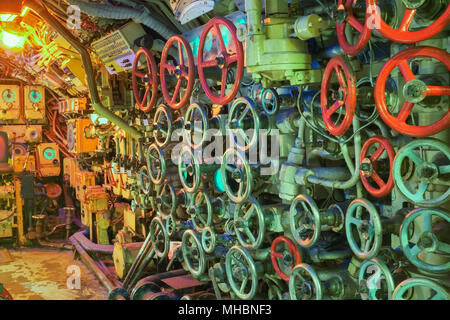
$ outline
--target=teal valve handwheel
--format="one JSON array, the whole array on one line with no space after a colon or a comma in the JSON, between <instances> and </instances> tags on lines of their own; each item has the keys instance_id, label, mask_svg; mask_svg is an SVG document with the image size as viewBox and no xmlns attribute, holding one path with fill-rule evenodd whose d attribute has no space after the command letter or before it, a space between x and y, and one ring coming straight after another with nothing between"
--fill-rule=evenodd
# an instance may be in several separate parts
<instances>
[{"instance_id":1,"label":"teal valve handwheel","mask_svg":"<svg viewBox=\"0 0 450 320\"><path fill-rule=\"evenodd\" d=\"M226 270L227 278L233 291L240 299L249 300L255 296L258 284L258 272L254 260L246 249L239 246L234 246L226 253Z\"/></svg>"},{"instance_id":2,"label":"teal valve handwheel","mask_svg":"<svg viewBox=\"0 0 450 320\"><path fill-rule=\"evenodd\" d=\"M153 183L157 185L162 184L165 179L166 171L166 162L161 148L155 144L152 144L147 151L147 156L146 154L147 162L147 167L150 174L150 178Z\"/></svg>"},{"instance_id":3,"label":"teal valve handwheel","mask_svg":"<svg viewBox=\"0 0 450 320\"><path fill-rule=\"evenodd\" d=\"M380 217L377 210L371 202L365 199L360 198L352 201L347 210L345 220L345 224L346 236L351 249L356 256L361 259L369 259L377 255L381 247L382 241L382 226ZM355 235L358 236L360 244L358 245Z\"/></svg>"},{"instance_id":4,"label":"teal valve handwheel","mask_svg":"<svg viewBox=\"0 0 450 320\"><path fill-rule=\"evenodd\" d=\"M139 171L139 175L140 187L143 193L147 195L148 194L150 193L151 183L150 175L146 166L143 166Z\"/></svg>"},{"instance_id":5,"label":"teal valve handwheel","mask_svg":"<svg viewBox=\"0 0 450 320\"><path fill-rule=\"evenodd\" d=\"M183 132L184 134L184 138L188 141L188 145L194 149L201 147L205 141L209 125L208 124L208 117L207 113L205 109L201 104L197 103L192 103L188 108L185 115L184 122L184 128Z\"/></svg>"},{"instance_id":6,"label":"teal valve handwheel","mask_svg":"<svg viewBox=\"0 0 450 320\"><path fill-rule=\"evenodd\" d=\"M292 300L321 300L323 295L321 282L318 275L314 269L309 265L305 263L301 263L294 267L289 282L289 293Z\"/></svg>"},{"instance_id":7,"label":"teal valve handwheel","mask_svg":"<svg viewBox=\"0 0 450 320\"><path fill-rule=\"evenodd\" d=\"M215 233L213 228L209 227L205 227L203 230L201 240L202 246L205 252L209 254L213 253L215 249L216 245L216 233Z\"/></svg>"},{"instance_id":8,"label":"teal valve handwheel","mask_svg":"<svg viewBox=\"0 0 450 320\"><path fill-rule=\"evenodd\" d=\"M161 259L167 256L169 251L169 236L166 230L166 228L162 221L160 217L156 217L152 219L150 224L150 228L149 232L151 237L152 245L156 255Z\"/></svg>"},{"instance_id":9,"label":"teal valve handwheel","mask_svg":"<svg viewBox=\"0 0 450 320\"><path fill-rule=\"evenodd\" d=\"M410 212L405 218L400 228L400 240L403 251L408 260L417 267L428 272L441 273L446 273L450 271L450 259L448 258L450 254L450 244L438 239L432 228L433 224L436 220L433 221L433 216L437 217L437 220L445 221L447 224L450 223L450 213L435 209L419 208ZM420 259L423 255L427 255L427 253L442 256L443 260L448 262L441 264L430 264ZM417 239L414 244L410 239L411 233L409 235L411 224L418 225L421 220L423 225ZM414 232L412 238L416 238Z\"/></svg>"},{"instance_id":10,"label":"teal valve handwheel","mask_svg":"<svg viewBox=\"0 0 450 320\"><path fill-rule=\"evenodd\" d=\"M362 300L379 300L383 299L386 300L390 299L395 288L394 279L388 267L384 261L377 257L364 261L360 268L358 280Z\"/></svg>"},{"instance_id":11,"label":"teal valve handwheel","mask_svg":"<svg viewBox=\"0 0 450 320\"><path fill-rule=\"evenodd\" d=\"M249 199L237 205L234 212L234 230L240 244L247 249L251 250L258 249L261 245L263 241L265 230L265 223L263 211L258 201L255 198L251 197Z\"/></svg>"},{"instance_id":12,"label":"teal valve handwheel","mask_svg":"<svg viewBox=\"0 0 450 320\"><path fill-rule=\"evenodd\" d=\"M43 155L45 159L49 161L53 160L56 156L56 150L52 148L47 148L43 151Z\"/></svg>"},{"instance_id":13,"label":"teal valve handwheel","mask_svg":"<svg viewBox=\"0 0 450 320\"><path fill-rule=\"evenodd\" d=\"M221 171L222 179L226 193L231 200L236 203L241 203L250 197L253 186L253 177L250 165L243 153L233 148L229 148L223 155L221 166Z\"/></svg>"},{"instance_id":14,"label":"teal valve handwheel","mask_svg":"<svg viewBox=\"0 0 450 320\"><path fill-rule=\"evenodd\" d=\"M420 139L410 142L399 150L394 160L393 169L394 180L396 185L402 194L409 200L418 206L427 207L436 207L446 202L450 195L450 189L448 181L448 175L450 172L450 147L446 144L440 141L432 139ZM408 158L414 165L414 172L413 181L407 182L403 181L402 172L403 163ZM439 195L432 198L426 199L425 194L430 184L445 186L447 187L446 191ZM427 157L434 150L443 154L445 162L439 163L435 163L423 157L421 151L426 151ZM443 179L445 175L447 179ZM410 189L418 189L413 191Z\"/></svg>"},{"instance_id":15,"label":"teal valve handwheel","mask_svg":"<svg viewBox=\"0 0 450 320\"><path fill-rule=\"evenodd\" d=\"M172 121L172 117L168 109L169 108L162 103L156 110L154 117L153 124L153 136L157 145L162 148L168 145L172 136L173 126Z\"/></svg>"},{"instance_id":16,"label":"teal valve handwheel","mask_svg":"<svg viewBox=\"0 0 450 320\"><path fill-rule=\"evenodd\" d=\"M159 191L155 199L158 212L162 217L166 218L167 216L174 215L176 210L176 194L174 189L172 185L166 182L163 185Z\"/></svg>"},{"instance_id":17,"label":"teal valve handwheel","mask_svg":"<svg viewBox=\"0 0 450 320\"><path fill-rule=\"evenodd\" d=\"M178 171L180 180L183 187L186 191L190 193L194 193L198 190L200 186L200 182L201 174L200 165L199 161L196 156L188 145L184 145L181 149L179 154Z\"/></svg>"},{"instance_id":18,"label":"teal valve handwheel","mask_svg":"<svg viewBox=\"0 0 450 320\"><path fill-rule=\"evenodd\" d=\"M205 273L206 267L206 257L201 242L194 231L190 229L190 230L185 231L182 237L182 250L183 258L185 262L188 269L194 277L199 277Z\"/></svg>"},{"instance_id":19,"label":"teal valve handwheel","mask_svg":"<svg viewBox=\"0 0 450 320\"><path fill-rule=\"evenodd\" d=\"M192 195L191 201L187 208L187 212L191 217L192 222L196 231L202 232L205 227L211 226L213 218L213 211L211 201L208 195L204 192L199 191Z\"/></svg>"},{"instance_id":20,"label":"teal valve handwheel","mask_svg":"<svg viewBox=\"0 0 450 320\"><path fill-rule=\"evenodd\" d=\"M404 297L410 289L413 289L419 287L426 288L430 290L432 295L426 300L450 300L450 292L446 289L434 281L425 278L421 278L417 277L418 278L410 278L403 281L396 287L392 295L392 300L406 300Z\"/></svg>"},{"instance_id":21,"label":"teal valve handwheel","mask_svg":"<svg viewBox=\"0 0 450 320\"><path fill-rule=\"evenodd\" d=\"M290 207L289 221L292 234L297 243L303 247L308 248L314 245L319 238L321 228L320 213L316 203L307 195L299 194L293 201Z\"/></svg>"},{"instance_id":22,"label":"teal valve handwheel","mask_svg":"<svg viewBox=\"0 0 450 320\"><path fill-rule=\"evenodd\" d=\"M16 93L12 90L11 89L7 89L3 91L2 96L3 100L7 103L11 103L15 101L16 97Z\"/></svg>"},{"instance_id":23,"label":"teal valve handwheel","mask_svg":"<svg viewBox=\"0 0 450 320\"><path fill-rule=\"evenodd\" d=\"M260 116L251 99L244 97L240 97L235 99L230 109L227 126L231 133L237 148L245 152L258 143L259 139L259 134L261 126ZM250 131L251 137L247 136L248 131Z\"/></svg>"}]
</instances>

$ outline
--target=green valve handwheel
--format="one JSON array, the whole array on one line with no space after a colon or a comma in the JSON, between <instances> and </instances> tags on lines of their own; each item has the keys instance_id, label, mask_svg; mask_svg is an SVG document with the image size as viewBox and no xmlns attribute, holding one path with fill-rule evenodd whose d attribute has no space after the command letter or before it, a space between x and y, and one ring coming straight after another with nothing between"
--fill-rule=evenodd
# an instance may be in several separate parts
<instances>
[{"instance_id":1,"label":"green valve handwheel","mask_svg":"<svg viewBox=\"0 0 450 320\"><path fill-rule=\"evenodd\" d=\"M321 229L320 212L315 202L307 195L300 194L295 198L290 207L289 221L292 234L297 243L306 248L313 246L319 238Z\"/></svg>"},{"instance_id":2,"label":"green valve handwheel","mask_svg":"<svg viewBox=\"0 0 450 320\"><path fill-rule=\"evenodd\" d=\"M418 206L431 207L436 207L446 202L450 194L449 182L450 164L450 148L447 144L437 140L429 139L419 139L411 142L406 145L399 150L394 160L393 169L394 180L397 187L406 198ZM410 160L414 167L414 174L407 183L402 177L402 173L406 159ZM444 187L445 192L438 192L441 195L426 199L425 193L431 184L437 186ZM424 157L423 153L425 153L431 160ZM433 157L429 156L435 150L435 154ZM412 191L414 189L418 190Z\"/></svg>"},{"instance_id":3,"label":"green valve handwheel","mask_svg":"<svg viewBox=\"0 0 450 320\"><path fill-rule=\"evenodd\" d=\"M296 266L292 271L289 282L289 291L291 300L322 300L322 286L319 277L313 268L309 265L305 263L301 263Z\"/></svg>"},{"instance_id":4,"label":"green valve handwheel","mask_svg":"<svg viewBox=\"0 0 450 320\"><path fill-rule=\"evenodd\" d=\"M162 103L156 110L154 117L153 126L153 136L157 145L162 148L166 146L169 143L172 136L173 127L172 124L172 117L167 107Z\"/></svg>"},{"instance_id":5,"label":"green valve handwheel","mask_svg":"<svg viewBox=\"0 0 450 320\"><path fill-rule=\"evenodd\" d=\"M42 94L38 91L36 90L32 90L29 94L30 101L33 103L38 103L40 102L42 98Z\"/></svg>"},{"instance_id":6,"label":"green valve handwheel","mask_svg":"<svg viewBox=\"0 0 450 320\"><path fill-rule=\"evenodd\" d=\"M392 300L408 300L404 298L404 297L407 292L410 295L408 292L410 289L414 289L418 287L423 287L429 289L431 292L429 298L426 300L450 300L450 295L449 291L435 282L431 280L424 278L410 278L405 280L398 285L395 289L392 296Z\"/></svg>"},{"instance_id":7,"label":"green valve handwheel","mask_svg":"<svg viewBox=\"0 0 450 320\"><path fill-rule=\"evenodd\" d=\"M225 192L233 202L240 203L249 198L252 191L253 183L253 177L249 162L241 152L230 147L223 155L221 166L221 170L222 180L224 183Z\"/></svg>"},{"instance_id":8,"label":"green valve handwheel","mask_svg":"<svg viewBox=\"0 0 450 320\"><path fill-rule=\"evenodd\" d=\"M208 116L206 111L203 106L198 103L192 103L188 108L185 115L184 122L184 137L188 142L189 146L196 149L202 146L207 136L208 127Z\"/></svg>"},{"instance_id":9,"label":"green valve handwheel","mask_svg":"<svg viewBox=\"0 0 450 320\"><path fill-rule=\"evenodd\" d=\"M192 195L191 202L187 208L187 212L190 216L195 229L201 233L205 227L211 226L213 217L212 211L213 211L210 198L205 192L200 191Z\"/></svg>"},{"instance_id":10,"label":"green valve handwheel","mask_svg":"<svg viewBox=\"0 0 450 320\"><path fill-rule=\"evenodd\" d=\"M203 230L201 239L202 245L203 248L206 253L210 254L214 252L216 245L216 234L212 228L210 227L205 227Z\"/></svg>"},{"instance_id":11,"label":"green valve handwheel","mask_svg":"<svg viewBox=\"0 0 450 320\"><path fill-rule=\"evenodd\" d=\"M193 193L197 191L200 186L200 180L201 176L200 165L199 160L198 160L189 146L185 145L181 149L179 156L178 169L179 177L182 185L186 192Z\"/></svg>"},{"instance_id":12,"label":"green valve handwheel","mask_svg":"<svg viewBox=\"0 0 450 320\"><path fill-rule=\"evenodd\" d=\"M242 248L239 246L234 246L226 253L226 270L227 278L233 291L240 299L249 300L255 296L258 284L258 272L254 261L246 249Z\"/></svg>"},{"instance_id":13,"label":"green valve handwheel","mask_svg":"<svg viewBox=\"0 0 450 320\"><path fill-rule=\"evenodd\" d=\"M167 183L164 183L155 199L158 211L158 212L161 216L166 217L172 215L174 215L176 210L176 194L174 189L171 184Z\"/></svg>"},{"instance_id":14,"label":"green valve handwheel","mask_svg":"<svg viewBox=\"0 0 450 320\"><path fill-rule=\"evenodd\" d=\"M150 175L146 166L143 166L139 171L139 176L140 186L143 193L147 195L150 193L151 186L151 182Z\"/></svg>"},{"instance_id":15,"label":"green valve handwheel","mask_svg":"<svg viewBox=\"0 0 450 320\"><path fill-rule=\"evenodd\" d=\"M54 159L56 157L56 153L55 149L51 148L48 148L44 149L43 155L45 159L50 161Z\"/></svg>"},{"instance_id":16,"label":"green valve handwheel","mask_svg":"<svg viewBox=\"0 0 450 320\"><path fill-rule=\"evenodd\" d=\"M156 255L161 259L167 256L169 251L169 236L163 223L160 217L156 217L152 219L150 224L150 228L149 232L151 236L152 245Z\"/></svg>"},{"instance_id":17,"label":"green valve handwheel","mask_svg":"<svg viewBox=\"0 0 450 320\"><path fill-rule=\"evenodd\" d=\"M450 223L450 214L441 210L433 209L420 208L412 211L405 217L400 229L400 240L403 251L409 261L419 268L429 272L442 273L446 273L450 271L450 263L449 259L450 251L450 244L438 239L437 232L433 228L433 224L437 224L438 220L446 224ZM419 259L430 254L434 256L440 256L442 264L431 264ZM412 235L413 239L416 239L413 244L409 234L411 225L418 225L420 221L424 223L418 236L415 231ZM433 220L433 216L438 218ZM440 236L445 239L445 235Z\"/></svg>"},{"instance_id":18,"label":"green valve handwheel","mask_svg":"<svg viewBox=\"0 0 450 320\"><path fill-rule=\"evenodd\" d=\"M265 229L264 213L258 201L255 198L251 197L249 199L237 205L234 212L234 230L240 244L247 249L253 250L258 249L261 245L264 237Z\"/></svg>"},{"instance_id":19,"label":"green valve handwheel","mask_svg":"<svg viewBox=\"0 0 450 320\"><path fill-rule=\"evenodd\" d=\"M158 185L163 183L165 178L166 172L166 164L162 149L155 144L151 144L147 152L147 167L149 171L151 180L154 184Z\"/></svg>"},{"instance_id":20,"label":"green valve handwheel","mask_svg":"<svg viewBox=\"0 0 450 320\"><path fill-rule=\"evenodd\" d=\"M230 109L227 126L233 135L234 141L238 149L245 151L249 150L252 146L256 145L259 140L260 122L260 117L256 109L252 100L244 97L236 98ZM251 137L247 136L248 131L250 131Z\"/></svg>"},{"instance_id":21,"label":"green valve handwheel","mask_svg":"<svg viewBox=\"0 0 450 320\"><path fill-rule=\"evenodd\" d=\"M183 258L185 262L187 267L191 273L194 277L198 277L204 274L206 269L206 257L200 241L197 236L193 230L188 230L184 232L182 239L182 250Z\"/></svg>"},{"instance_id":22,"label":"green valve handwheel","mask_svg":"<svg viewBox=\"0 0 450 320\"><path fill-rule=\"evenodd\" d=\"M390 299L395 288L394 279L387 265L379 258L372 258L372 259L364 261L360 268L358 282L360 290L359 291L363 300L386 300Z\"/></svg>"},{"instance_id":23,"label":"green valve handwheel","mask_svg":"<svg viewBox=\"0 0 450 320\"><path fill-rule=\"evenodd\" d=\"M381 247L382 241L382 226L380 218L376 208L374 206L370 201L361 198L353 200L349 206L346 213L345 222L346 236L351 249L356 256L361 259L369 259L377 255ZM354 236L358 236L360 244L358 245L357 241Z\"/></svg>"}]
</instances>

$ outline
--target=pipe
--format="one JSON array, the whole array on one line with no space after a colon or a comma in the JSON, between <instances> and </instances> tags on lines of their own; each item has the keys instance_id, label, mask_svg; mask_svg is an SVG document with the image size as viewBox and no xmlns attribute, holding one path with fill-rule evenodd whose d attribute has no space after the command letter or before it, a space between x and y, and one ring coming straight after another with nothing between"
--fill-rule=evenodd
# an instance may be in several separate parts
<instances>
[{"instance_id":1,"label":"pipe","mask_svg":"<svg viewBox=\"0 0 450 320\"><path fill-rule=\"evenodd\" d=\"M105 18L120 20L133 19L136 23L141 23L145 25L162 36L163 38L167 40L175 34L175 32L149 14L148 10L145 6L136 4L135 8L114 6L107 4L102 4L82 1L80 0L67 0L68 3L79 7L81 11L89 15Z\"/></svg>"},{"instance_id":2,"label":"pipe","mask_svg":"<svg viewBox=\"0 0 450 320\"><path fill-rule=\"evenodd\" d=\"M355 135L354 138L355 158L354 161L355 165L354 165L350 156L347 144L340 144L343 155L346 163L350 172L352 172L352 175L350 179L346 181L339 181L317 177L313 175L309 175L306 180L310 183L317 184L321 185L325 187L339 189L347 189L352 187L356 185L360 178L359 171L359 166L361 147L361 136L359 132L359 121L356 116L353 119L353 127Z\"/></svg>"},{"instance_id":3,"label":"pipe","mask_svg":"<svg viewBox=\"0 0 450 320\"><path fill-rule=\"evenodd\" d=\"M134 138L139 140L143 135L134 128L129 126L128 123L103 106L100 99L95 79L93 65L89 53L86 49L71 32L64 27L51 13L36 0L25 0L24 5L37 13L40 17L60 34L81 56L88 84L91 99L93 104L94 110L99 116L107 119Z\"/></svg>"},{"instance_id":4,"label":"pipe","mask_svg":"<svg viewBox=\"0 0 450 320\"><path fill-rule=\"evenodd\" d=\"M112 254L113 252L113 245L104 245L94 244L91 240L87 239L83 232L87 232L87 228L85 231L81 231L74 234L70 237L78 241L81 246L88 251L93 252L107 254Z\"/></svg>"},{"instance_id":5,"label":"pipe","mask_svg":"<svg viewBox=\"0 0 450 320\"><path fill-rule=\"evenodd\" d=\"M105 275L95 262L87 253L83 248L78 242L74 236L73 235L70 239L70 240L77 251L79 253L80 257L87 266L92 270L99 280L109 292L113 290L114 286L112 283Z\"/></svg>"}]
</instances>

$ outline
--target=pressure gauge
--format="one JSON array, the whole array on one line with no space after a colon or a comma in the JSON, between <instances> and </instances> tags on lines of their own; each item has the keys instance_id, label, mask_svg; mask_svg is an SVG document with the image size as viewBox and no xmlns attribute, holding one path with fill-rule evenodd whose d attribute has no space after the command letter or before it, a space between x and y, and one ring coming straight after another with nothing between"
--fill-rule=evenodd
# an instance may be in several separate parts
<instances>
[{"instance_id":1,"label":"pressure gauge","mask_svg":"<svg viewBox=\"0 0 450 320\"><path fill-rule=\"evenodd\" d=\"M2 96L3 100L7 103L11 103L15 101L16 97L16 93L12 90L11 89L7 89L3 91Z\"/></svg>"},{"instance_id":2,"label":"pressure gauge","mask_svg":"<svg viewBox=\"0 0 450 320\"><path fill-rule=\"evenodd\" d=\"M32 103L38 103L40 102L42 98L42 94L39 91L35 90L31 90L29 94L29 98Z\"/></svg>"},{"instance_id":3,"label":"pressure gauge","mask_svg":"<svg viewBox=\"0 0 450 320\"><path fill-rule=\"evenodd\" d=\"M56 156L56 151L52 148L46 148L43 153L44 158L49 161L53 160Z\"/></svg>"}]
</instances>

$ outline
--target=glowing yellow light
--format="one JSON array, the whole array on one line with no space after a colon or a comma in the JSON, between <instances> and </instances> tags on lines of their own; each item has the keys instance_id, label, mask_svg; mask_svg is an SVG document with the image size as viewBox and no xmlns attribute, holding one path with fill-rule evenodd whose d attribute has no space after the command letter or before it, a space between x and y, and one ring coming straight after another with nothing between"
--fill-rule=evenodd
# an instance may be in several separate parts
<instances>
[{"instance_id":1,"label":"glowing yellow light","mask_svg":"<svg viewBox=\"0 0 450 320\"><path fill-rule=\"evenodd\" d=\"M14 20L17 16L18 15L12 14L0 14L0 21L5 22L10 22Z\"/></svg>"},{"instance_id":2,"label":"glowing yellow light","mask_svg":"<svg viewBox=\"0 0 450 320\"><path fill-rule=\"evenodd\" d=\"M22 17L28 12L29 8L28 7L24 7L20 16Z\"/></svg>"},{"instance_id":3,"label":"glowing yellow light","mask_svg":"<svg viewBox=\"0 0 450 320\"><path fill-rule=\"evenodd\" d=\"M26 40L26 37L7 32L3 30L0 34L0 40L3 45L4 46L8 48L13 49L23 48L24 45Z\"/></svg>"}]
</instances>

